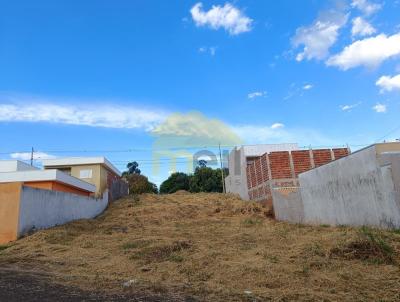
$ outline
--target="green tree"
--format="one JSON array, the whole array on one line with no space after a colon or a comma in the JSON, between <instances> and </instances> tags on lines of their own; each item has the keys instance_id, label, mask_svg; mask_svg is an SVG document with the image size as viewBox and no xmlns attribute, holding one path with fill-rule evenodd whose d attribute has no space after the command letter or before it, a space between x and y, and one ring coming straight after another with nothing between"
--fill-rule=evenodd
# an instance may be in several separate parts
<instances>
[{"instance_id":1,"label":"green tree","mask_svg":"<svg viewBox=\"0 0 400 302\"><path fill-rule=\"evenodd\" d=\"M141 174L141 170L137 167L139 167L139 164L135 161L131 162L130 161L127 165L127 170L128 168L127 174L131 175L132 174Z\"/></svg>"},{"instance_id":2,"label":"green tree","mask_svg":"<svg viewBox=\"0 0 400 302\"><path fill-rule=\"evenodd\" d=\"M167 180L164 181L160 186L160 193L163 194L167 194L174 193L179 190L184 190L189 191L189 181L190 177L186 174L181 172L177 172L170 175Z\"/></svg>"},{"instance_id":3,"label":"green tree","mask_svg":"<svg viewBox=\"0 0 400 302\"><path fill-rule=\"evenodd\" d=\"M138 174L129 174L124 177L127 181L129 185L129 193L131 194L156 193L158 193L158 189L156 185L154 183L150 182L146 176Z\"/></svg>"},{"instance_id":4,"label":"green tree","mask_svg":"<svg viewBox=\"0 0 400 302\"><path fill-rule=\"evenodd\" d=\"M190 192L223 192L222 180L221 175L221 169L213 169L209 167L197 167L193 175L190 176L189 189Z\"/></svg>"}]
</instances>

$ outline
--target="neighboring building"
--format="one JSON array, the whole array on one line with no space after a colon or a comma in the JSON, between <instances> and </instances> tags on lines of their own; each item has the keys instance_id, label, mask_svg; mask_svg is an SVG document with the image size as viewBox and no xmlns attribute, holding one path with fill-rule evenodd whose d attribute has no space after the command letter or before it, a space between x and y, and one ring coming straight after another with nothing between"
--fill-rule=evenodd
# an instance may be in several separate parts
<instances>
[{"instance_id":1,"label":"neighboring building","mask_svg":"<svg viewBox=\"0 0 400 302\"><path fill-rule=\"evenodd\" d=\"M27 171L35 170L39 170L38 168L27 164L24 162L17 160L0 160L0 173L8 172Z\"/></svg>"},{"instance_id":2,"label":"neighboring building","mask_svg":"<svg viewBox=\"0 0 400 302\"><path fill-rule=\"evenodd\" d=\"M342 225L352 225L356 226L367 225L389 228L400 228L400 142L379 143L357 151L348 156L311 170L299 175L299 187L291 192L283 194L278 190L274 190L274 207L277 219L299 223Z\"/></svg>"},{"instance_id":3,"label":"neighboring building","mask_svg":"<svg viewBox=\"0 0 400 302\"><path fill-rule=\"evenodd\" d=\"M243 200L249 200L249 197L247 183L248 182L246 170L247 165L255 159L266 153L276 151L289 151L298 149L298 145L294 143L287 144L274 144L252 145L247 145L239 147L235 147L230 153L228 162L229 168L229 175L225 178L226 192L230 193L239 194Z\"/></svg>"},{"instance_id":4,"label":"neighboring building","mask_svg":"<svg viewBox=\"0 0 400 302\"><path fill-rule=\"evenodd\" d=\"M330 162L346 156L351 152L348 148L337 148L333 149L300 150L284 151L278 151L266 153L250 162L249 161L246 169L247 179L247 184L250 200L261 202L272 208L272 190L278 188L284 188L297 187L299 174L312 169L326 164Z\"/></svg>"},{"instance_id":5,"label":"neighboring building","mask_svg":"<svg viewBox=\"0 0 400 302\"><path fill-rule=\"evenodd\" d=\"M55 169L49 170L41 170L37 168L20 161L14 160L10 160L8 161L0 161L0 183L21 183L26 186L35 188L72 193L87 196L92 195L96 190L95 186L79 179L73 177Z\"/></svg>"},{"instance_id":6,"label":"neighboring building","mask_svg":"<svg viewBox=\"0 0 400 302\"><path fill-rule=\"evenodd\" d=\"M89 183L90 183L96 186L96 190L95 195L100 198L106 190L109 190L110 197L110 201L117 199L128 194L128 187L125 182L121 180L121 172L104 157L72 157L70 158L63 158L42 160L42 162L44 169L57 169L65 173Z\"/></svg>"}]
</instances>

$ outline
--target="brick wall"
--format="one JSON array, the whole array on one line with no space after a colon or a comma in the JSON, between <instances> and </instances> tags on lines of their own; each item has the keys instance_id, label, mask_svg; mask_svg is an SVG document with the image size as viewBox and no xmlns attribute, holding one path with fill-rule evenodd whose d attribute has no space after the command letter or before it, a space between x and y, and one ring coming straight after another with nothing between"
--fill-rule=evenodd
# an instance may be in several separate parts
<instances>
[{"instance_id":1,"label":"brick wall","mask_svg":"<svg viewBox=\"0 0 400 302\"><path fill-rule=\"evenodd\" d=\"M299 174L309 170L312 169L312 165L311 161L310 152L309 150L299 150L297 151L293 151L291 152L293 160L294 169L295 175L296 178Z\"/></svg>"},{"instance_id":2,"label":"brick wall","mask_svg":"<svg viewBox=\"0 0 400 302\"><path fill-rule=\"evenodd\" d=\"M331 154L331 150L329 149L321 149L317 150L312 150L314 162L315 163L315 167L318 167L328 163L333 160L332 159Z\"/></svg>"},{"instance_id":3,"label":"brick wall","mask_svg":"<svg viewBox=\"0 0 400 302\"><path fill-rule=\"evenodd\" d=\"M292 174L291 172L289 152L285 151L281 151L277 152L272 152L268 154L268 155L272 177L272 179L288 178L292 178Z\"/></svg>"},{"instance_id":4,"label":"brick wall","mask_svg":"<svg viewBox=\"0 0 400 302\"><path fill-rule=\"evenodd\" d=\"M247 184L249 191L249 196L250 200L256 200L267 204L272 204L272 195L271 191L273 187L294 187L298 185L297 179L298 175L311 169L326 164L333 160L341 158L349 154L348 148L336 148L334 149L300 150L292 151L282 151L267 153L257 158L252 158L248 161L246 170L247 176Z\"/></svg>"},{"instance_id":5,"label":"brick wall","mask_svg":"<svg viewBox=\"0 0 400 302\"><path fill-rule=\"evenodd\" d=\"M334 153L335 159L338 159L346 156L349 155L349 152L347 148L335 148L337 149L332 149L333 153Z\"/></svg>"}]
</instances>

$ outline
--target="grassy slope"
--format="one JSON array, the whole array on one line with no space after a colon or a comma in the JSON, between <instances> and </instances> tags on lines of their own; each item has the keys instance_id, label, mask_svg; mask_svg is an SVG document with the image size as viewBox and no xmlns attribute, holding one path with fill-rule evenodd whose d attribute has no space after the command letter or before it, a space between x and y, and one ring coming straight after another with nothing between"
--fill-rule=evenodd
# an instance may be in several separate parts
<instances>
[{"instance_id":1,"label":"grassy slope","mask_svg":"<svg viewBox=\"0 0 400 302\"><path fill-rule=\"evenodd\" d=\"M164 196L144 195L137 199L129 198L116 202L101 216L94 220L80 221L48 230L40 231L15 243L9 248L0 250L0 265L9 264L27 269L37 269L51 273L56 282L77 285L84 288L112 291L121 291L123 282L134 279L133 290L176 294L209 301L262 300L286 300L400 301L400 273L399 269L400 233L319 226L303 226L277 222L265 216L264 209L258 204L243 202L230 195L214 194L173 194Z\"/></svg>"}]
</instances>

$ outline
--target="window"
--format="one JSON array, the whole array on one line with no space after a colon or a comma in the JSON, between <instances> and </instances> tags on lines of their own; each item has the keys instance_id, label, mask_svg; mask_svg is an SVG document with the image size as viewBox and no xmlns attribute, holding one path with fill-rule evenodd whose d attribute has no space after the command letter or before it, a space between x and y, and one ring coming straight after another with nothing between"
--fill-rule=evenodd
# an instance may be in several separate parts
<instances>
[{"instance_id":1,"label":"window","mask_svg":"<svg viewBox=\"0 0 400 302\"><path fill-rule=\"evenodd\" d=\"M80 170L80 174L79 178L84 179L92 178L92 170L90 169L86 169L88 170Z\"/></svg>"}]
</instances>

